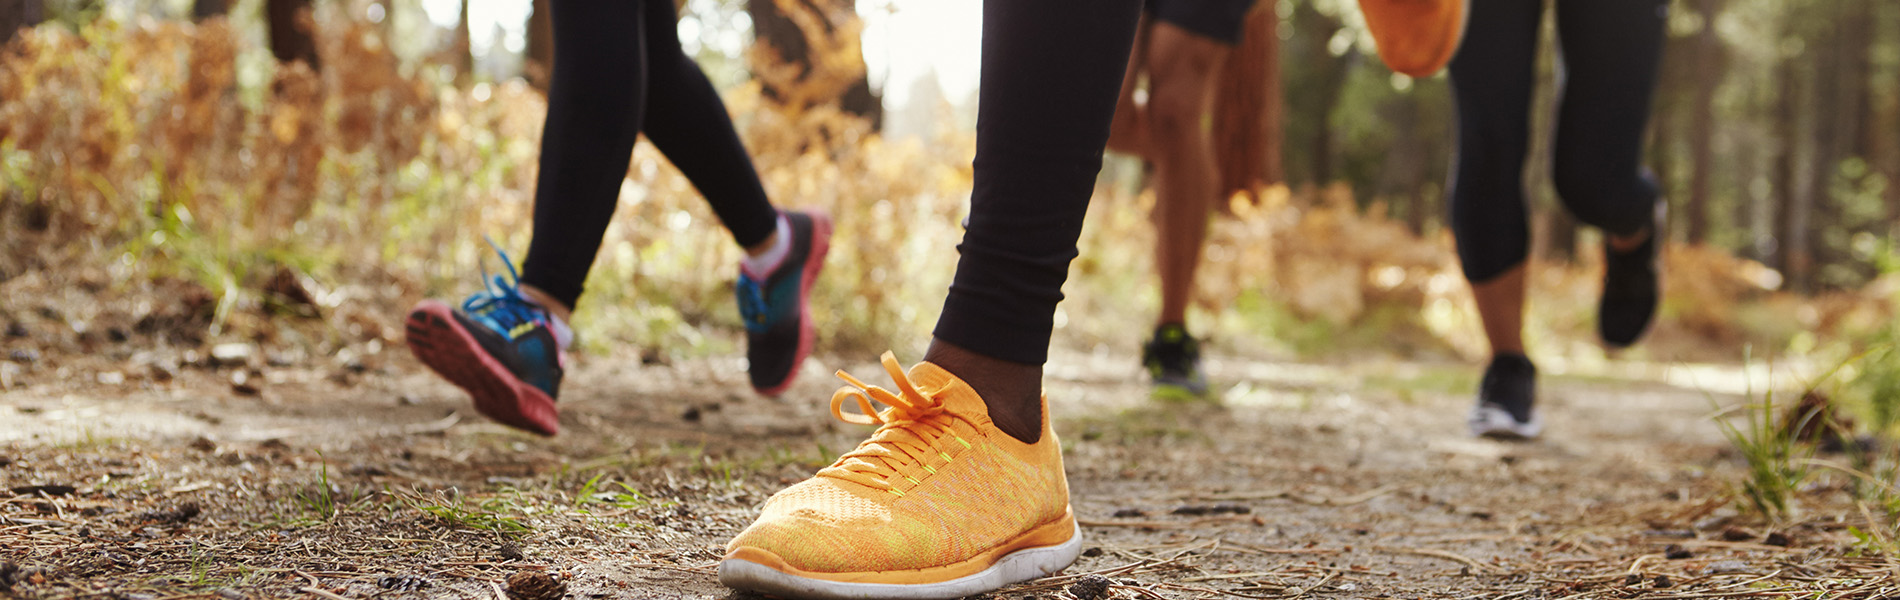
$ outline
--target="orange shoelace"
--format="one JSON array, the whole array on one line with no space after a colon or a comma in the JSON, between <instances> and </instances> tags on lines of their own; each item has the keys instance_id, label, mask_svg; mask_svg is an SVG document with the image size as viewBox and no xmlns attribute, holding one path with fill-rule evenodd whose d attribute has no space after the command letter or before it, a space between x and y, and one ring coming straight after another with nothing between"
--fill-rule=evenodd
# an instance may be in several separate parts
<instances>
[{"instance_id":1,"label":"orange shoelace","mask_svg":"<svg viewBox=\"0 0 1900 600\"><path fill-rule=\"evenodd\" d=\"M953 427L954 423L965 419L945 410L938 390L919 390L909 379L891 352L882 354L882 364L896 384L897 392L869 385L841 370L835 374L850 384L835 392L830 406L834 417L847 423L880 426L870 439L817 474L861 484L902 496L898 481L906 480L914 486L954 459L952 452L960 453L972 446ZM842 409L846 400L854 400L862 413L846 413ZM873 402L890 407L878 412Z\"/></svg>"}]
</instances>

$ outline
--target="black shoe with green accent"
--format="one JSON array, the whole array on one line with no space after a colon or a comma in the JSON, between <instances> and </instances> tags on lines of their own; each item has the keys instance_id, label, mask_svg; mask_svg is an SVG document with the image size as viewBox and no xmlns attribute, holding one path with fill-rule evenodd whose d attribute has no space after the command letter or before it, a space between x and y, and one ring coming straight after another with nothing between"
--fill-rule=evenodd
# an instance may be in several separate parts
<instances>
[{"instance_id":1,"label":"black shoe with green accent","mask_svg":"<svg viewBox=\"0 0 1900 600\"><path fill-rule=\"evenodd\" d=\"M1183 325L1170 323L1156 327L1153 338L1143 346L1143 363L1151 377L1153 386L1152 394L1156 399L1173 400L1201 400L1209 398L1209 386L1201 367L1199 342L1188 333Z\"/></svg>"}]
</instances>

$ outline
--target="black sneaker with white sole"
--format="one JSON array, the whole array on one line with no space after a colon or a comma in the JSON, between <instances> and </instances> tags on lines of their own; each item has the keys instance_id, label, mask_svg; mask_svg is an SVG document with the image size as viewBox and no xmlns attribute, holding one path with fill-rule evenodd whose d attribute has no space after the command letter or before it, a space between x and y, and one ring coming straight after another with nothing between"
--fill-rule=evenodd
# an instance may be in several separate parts
<instances>
[{"instance_id":1,"label":"black sneaker with white sole","mask_svg":"<svg viewBox=\"0 0 1900 600\"><path fill-rule=\"evenodd\" d=\"M1513 353L1497 354L1486 370L1480 386L1477 405L1467 419L1472 436L1506 440L1529 440L1541 435L1542 423L1534 408L1536 367L1525 355Z\"/></svg>"}]
</instances>

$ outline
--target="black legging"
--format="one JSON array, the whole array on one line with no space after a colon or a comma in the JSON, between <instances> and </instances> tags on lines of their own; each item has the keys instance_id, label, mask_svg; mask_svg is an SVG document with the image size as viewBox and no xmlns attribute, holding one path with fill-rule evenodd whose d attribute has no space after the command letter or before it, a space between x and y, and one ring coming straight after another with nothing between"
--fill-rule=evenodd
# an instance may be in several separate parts
<instances>
[{"instance_id":1,"label":"black legging","mask_svg":"<svg viewBox=\"0 0 1900 600\"><path fill-rule=\"evenodd\" d=\"M962 255L934 335L939 339L993 358L1038 365L1046 361L1055 310L1071 262L1102 157L1141 6L1141 0L985 0L974 186L967 232L958 248Z\"/></svg>"},{"instance_id":2,"label":"black legging","mask_svg":"<svg viewBox=\"0 0 1900 600\"><path fill-rule=\"evenodd\" d=\"M676 11L671 0L622 0L600 1L554 0L551 14L556 53L539 164L532 240L523 268L522 280L572 307L579 296L615 208L636 139L642 132L699 190L740 245L751 246L763 241L775 230L777 217L718 94L695 62L685 55L678 40Z\"/></svg>"},{"instance_id":3,"label":"black legging","mask_svg":"<svg viewBox=\"0 0 1900 600\"><path fill-rule=\"evenodd\" d=\"M1559 197L1578 220L1617 235L1637 234L1650 224L1659 188L1639 162L1665 34L1668 0L1558 0L1556 21L1561 47L1563 83L1555 140L1553 182ZM1458 149L1450 191L1452 224L1465 273L1470 281L1484 283L1523 262L1528 256L1529 228L1522 174L1530 142L1529 122L1536 50L1544 3L1538 0L1473 0L1465 41L1449 68L1459 114Z\"/></svg>"}]
</instances>

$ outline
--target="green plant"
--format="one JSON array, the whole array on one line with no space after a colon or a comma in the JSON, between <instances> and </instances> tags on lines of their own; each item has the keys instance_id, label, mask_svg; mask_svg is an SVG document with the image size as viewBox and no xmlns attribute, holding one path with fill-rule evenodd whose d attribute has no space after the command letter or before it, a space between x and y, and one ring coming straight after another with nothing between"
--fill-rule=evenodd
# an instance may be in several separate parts
<instances>
[{"instance_id":1,"label":"green plant","mask_svg":"<svg viewBox=\"0 0 1900 600\"><path fill-rule=\"evenodd\" d=\"M1798 416L1798 422L1791 427L1778 421L1772 386L1760 394L1758 403L1752 380L1744 396L1750 401L1730 411L1718 411L1715 420L1725 436L1742 455L1748 466L1748 472L1741 485L1740 496L1747 502L1744 508L1752 508L1770 521L1782 521L1790 515L1790 501L1801 484L1808 478L1814 447L1801 441L1798 435L1821 411L1813 410ZM1744 425L1737 425L1729 412L1741 412Z\"/></svg>"},{"instance_id":2,"label":"green plant","mask_svg":"<svg viewBox=\"0 0 1900 600\"><path fill-rule=\"evenodd\" d=\"M452 526L495 532L502 535L525 533L533 529L514 516L501 513L510 500L503 498L490 498L476 504L468 503L460 497L450 498L438 492L431 497L413 496L402 496L409 506Z\"/></svg>"},{"instance_id":3,"label":"green plant","mask_svg":"<svg viewBox=\"0 0 1900 600\"><path fill-rule=\"evenodd\" d=\"M617 486L620 491L602 491L601 483L606 474L602 473L588 480L579 492L574 501L577 508L582 508L591 504L600 504L622 509L632 509L646 506L650 502L640 492L624 482L618 481L609 482L613 486Z\"/></svg>"},{"instance_id":4,"label":"green plant","mask_svg":"<svg viewBox=\"0 0 1900 600\"><path fill-rule=\"evenodd\" d=\"M327 462L320 459L318 479L314 487L308 490L301 490L295 493L294 497L298 504L307 512L316 514L319 520L327 520L334 517L337 513L338 505L338 492L331 482L328 476Z\"/></svg>"}]
</instances>

